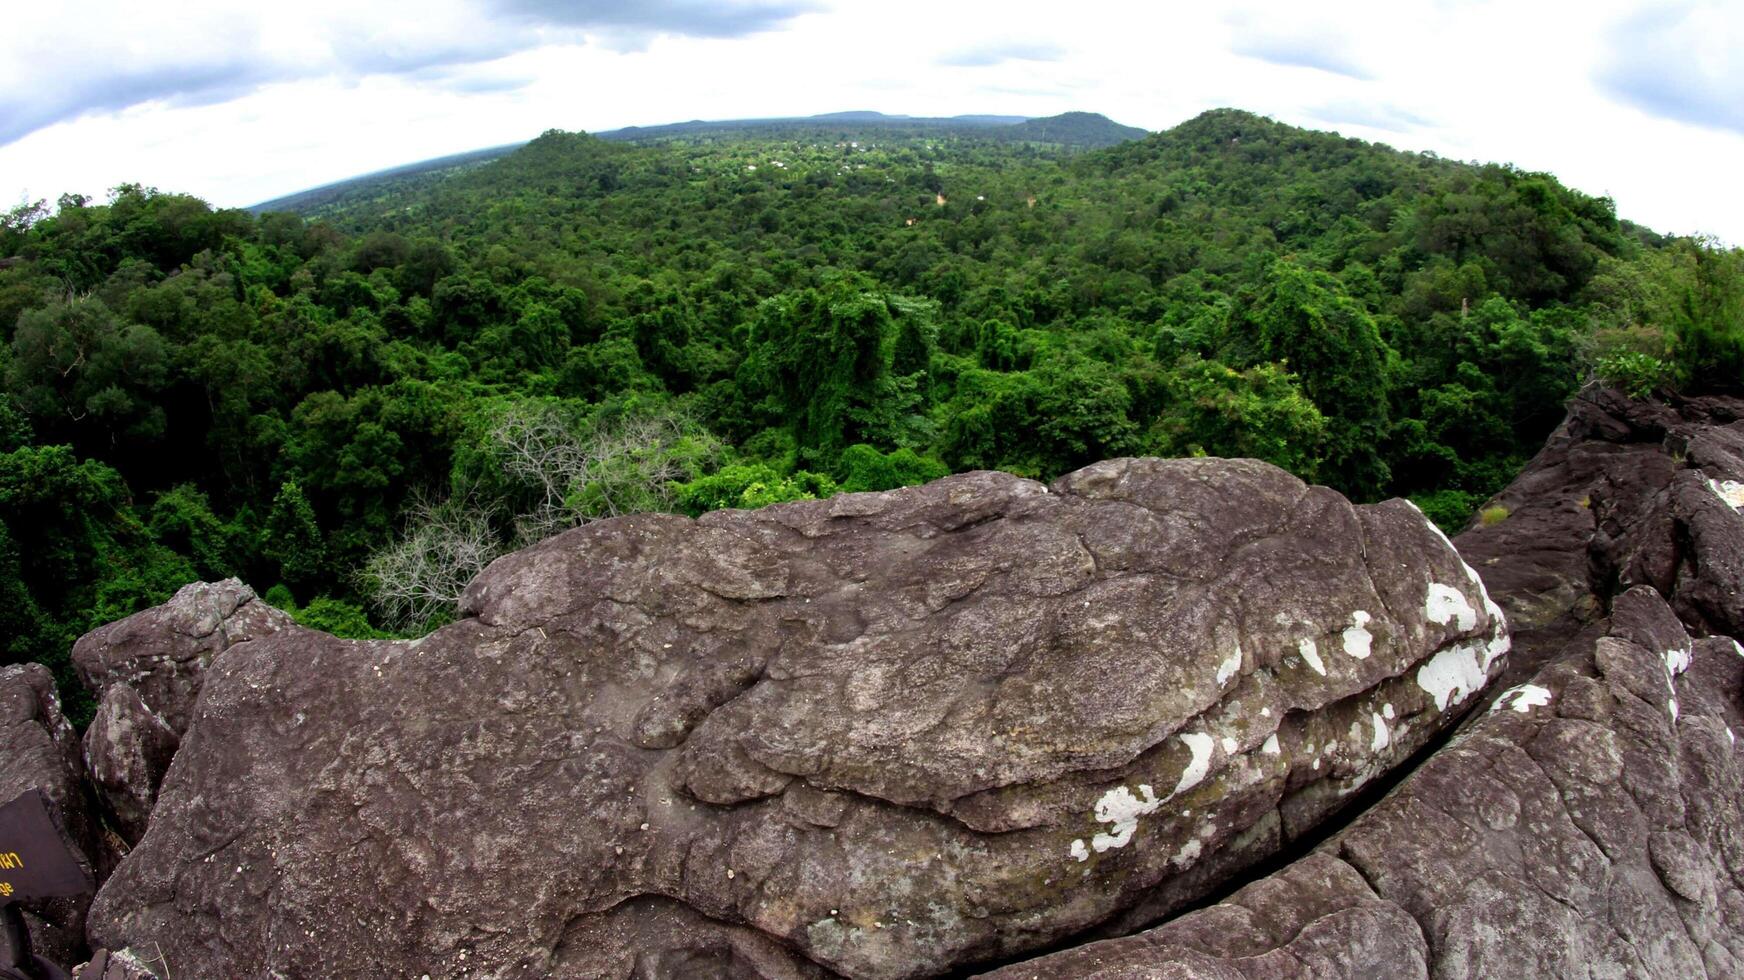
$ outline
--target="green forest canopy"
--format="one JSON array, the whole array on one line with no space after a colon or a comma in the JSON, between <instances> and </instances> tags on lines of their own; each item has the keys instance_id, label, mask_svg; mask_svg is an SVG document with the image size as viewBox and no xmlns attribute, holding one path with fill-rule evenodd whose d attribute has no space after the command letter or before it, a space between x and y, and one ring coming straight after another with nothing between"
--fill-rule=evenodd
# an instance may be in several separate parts
<instances>
[{"instance_id":1,"label":"green forest canopy","mask_svg":"<svg viewBox=\"0 0 1744 980\"><path fill-rule=\"evenodd\" d=\"M72 196L0 217L0 376L0 583L7 659L54 665L76 712L87 711L66 664L70 643L85 630L154 603L192 579L239 575L310 623L358 637L440 621L451 580L512 545L594 517L644 508L703 510L902 485L978 467L1048 478L1101 458L1130 454L1255 456L1364 500L1408 494L1450 528L1509 480L1559 420L1567 397L1594 373L1635 392L1744 388L1744 256L1705 241L1660 236L1617 219L1611 203L1511 167L1450 162L1218 109L1165 132L1103 150L888 126L857 136L850 121L623 144L553 130L494 163L348 188L308 215L214 210L195 198L125 184L102 205Z\"/></svg>"}]
</instances>

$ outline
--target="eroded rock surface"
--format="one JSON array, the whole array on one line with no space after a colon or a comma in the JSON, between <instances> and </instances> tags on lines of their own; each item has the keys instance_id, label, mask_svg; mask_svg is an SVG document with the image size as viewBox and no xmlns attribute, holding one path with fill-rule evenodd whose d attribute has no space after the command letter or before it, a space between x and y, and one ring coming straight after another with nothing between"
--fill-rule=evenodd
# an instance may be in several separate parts
<instances>
[{"instance_id":1,"label":"eroded rock surface","mask_svg":"<svg viewBox=\"0 0 1744 980\"><path fill-rule=\"evenodd\" d=\"M82 744L92 784L100 797L116 831L129 846L138 842L146 827L159 784L179 744L179 738L164 719L147 708L137 692L128 684L114 683L104 692L95 716L86 731Z\"/></svg>"},{"instance_id":2,"label":"eroded rock surface","mask_svg":"<svg viewBox=\"0 0 1744 980\"><path fill-rule=\"evenodd\" d=\"M1528 679L1583 628L1596 637L1610 597L1638 583L1654 586L1698 633L1744 635L1744 524L1739 518L1744 495L1744 399L1702 398L1670 406L1658 402L1631 400L1609 389L1587 388L1571 402L1569 417L1521 475L1490 503L1507 511L1506 518L1490 526L1476 526L1459 536L1459 551L1479 570L1514 631L1515 649L1504 685Z\"/></svg>"},{"instance_id":3,"label":"eroded rock surface","mask_svg":"<svg viewBox=\"0 0 1744 980\"><path fill-rule=\"evenodd\" d=\"M1091 927L1124 928L1172 911L1314 824L1441 729L1501 667L1507 640L1499 612L1448 544L1403 501L1362 508L1253 461L1146 460L1100 463L1046 486L996 473L963 474L921 488L685 518L655 514L597 523L498 561L468 589L463 620L416 643L349 642L292 627L232 651L213 663L144 838L98 897L91 930L94 945L164 949L174 975L402 976L729 977L924 977L1036 948Z\"/></svg>"},{"instance_id":4,"label":"eroded rock surface","mask_svg":"<svg viewBox=\"0 0 1744 980\"><path fill-rule=\"evenodd\" d=\"M145 959L130 951L111 952L107 950L97 950L91 960L79 966L73 973L73 980L159 980Z\"/></svg>"},{"instance_id":5,"label":"eroded rock surface","mask_svg":"<svg viewBox=\"0 0 1744 980\"><path fill-rule=\"evenodd\" d=\"M1498 698L1489 710L1377 806L1313 855L1236 893L1230 900L1134 936L1096 943L989 974L998 979L1140 980L1163 977L1266 978L1350 977L1523 978L1602 977L1744 977L1744 757L1736 741L1744 723L1744 656L1730 638L1690 639L1658 593L1641 586L1618 598L1608 631Z\"/></svg>"},{"instance_id":6,"label":"eroded rock surface","mask_svg":"<svg viewBox=\"0 0 1744 980\"><path fill-rule=\"evenodd\" d=\"M1589 389L1571 407L1570 418L1522 475L1494 502L1509 509L1505 521L1468 530L1458 541L1516 627L1508 678L1483 714L1382 801L1314 853L1208 907L1136 935L1090 944L995 972L1001 980L1331 977L1744 977L1744 759L1737 744L1744 720L1744 646L1740 646L1740 560L1744 558L1744 401L1708 397L1670 407Z\"/></svg>"},{"instance_id":7,"label":"eroded rock surface","mask_svg":"<svg viewBox=\"0 0 1744 980\"><path fill-rule=\"evenodd\" d=\"M112 845L106 840L86 790L84 766L76 733L63 715L51 672L37 663L0 667L0 805L34 789L41 789L58 821L84 853L76 855L101 876L114 861ZM91 898L26 902L22 908L35 954L64 967L83 958L85 912Z\"/></svg>"},{"instance_id":8,"label":"eroded rock surface","mask_svg":"<svg viewBox=\"0 0 1744 980\"><path fill-rule=\"evenodd\" d=\"M213 659L234 644L268 636L293 624L288 615L260 601L250 588L234 578L215 583L193 583L179 590L169 602L99 628L79 639L71 656L82 681L100 700L111 684L122 683L134 688L146 708L159 716L178 737L185 730L205 674Z\"/></svg>"},{"instance_id":9,"label":"eroded rock surface","mask_svg":"<svg viewBox=\"0 0 1744 980\"><path fill-rule=\"evenodd\" d=\"M162 778L184 732L207 671L214 658L236 644L267 636L292 626L289 616L259 600L251 589L235 578L215 583L193 583L179 590L169 602L94 630L77 641L71 655L80 677L100 702L98 712L84 739L85 763L112 828L131 846L143 834Z\"/></svg>"}]
</instances>

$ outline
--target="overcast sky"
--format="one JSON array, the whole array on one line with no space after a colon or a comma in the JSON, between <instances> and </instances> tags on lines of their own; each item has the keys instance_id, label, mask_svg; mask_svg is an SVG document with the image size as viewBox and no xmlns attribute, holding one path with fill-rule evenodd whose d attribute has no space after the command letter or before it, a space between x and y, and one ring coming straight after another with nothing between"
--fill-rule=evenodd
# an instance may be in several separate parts
<instances>
[{"instance_id":1,"label":"overcast sky","mask_svg":"<svg viewBox=\"0 0 1744 980\"><path fill-rule=\"evenodd\" d=\"M1551 171L1578 189L1615 198L1620 215L1671 233L1703 232L1744 244L1744 3L1737 0L1476 0L1200 3L1094 0L877 0L304 0L296 5L190 0L158 5L126 0L11 3L0 39L0 209L73 190L100 198L118 182L138 182L236 207L365 172L440 155L529 139L545 129L594 130L686 120L782 116L860 109L917 115L1103 113L1123 123L1162 130L1211 107L1234 106L1403 148Z\"/></svg>"}]
</instances>

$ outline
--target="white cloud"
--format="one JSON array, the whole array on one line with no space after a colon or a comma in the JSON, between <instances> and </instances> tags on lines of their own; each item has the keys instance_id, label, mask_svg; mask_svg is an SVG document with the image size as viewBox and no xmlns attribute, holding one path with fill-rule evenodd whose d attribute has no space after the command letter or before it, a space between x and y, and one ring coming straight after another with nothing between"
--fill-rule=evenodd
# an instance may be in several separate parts
<instances>
[{"instance_id":1,"label":"white cloud","mask_svg":"<svg viewBox=\"0 0 1744 980\"><path fill-rule=\"evenodd\" d=\"M516 0L519 15L504 16L504 0L425 0L414 5L325 0L240 13L212 0L191 0L173 21L160 10L113 0L78 16L22 6L0 48L1 121L32 112L59 120L0 147L0 203L140 181L238 206L382 167L529 138L550 127L597 130L697 118L765 117L860 109L919 115L974 113L1042 115L1083 108L1150 129L1166 128L1209 108L1226 104L1409 149L1549 170L1580 190L1614 195L1621 215L1670 232L1706 231L1744 242L1744 196L1729 191L1744 163L1744 135L1715 121L1744 96L1702 79L1737 80L1714 17L1723 4L1694 2L1666 40L1645 39L1626 65L1618 46L1645 9L1636 0L1595 0L1589 3L1411 0L1309 6L1245 0L1235 7L1115 2L848 3L809 12L796 3L716 5L680 0L640 8L626 0L581 4L592 27L554 16L555 5ZM1679 79L1685 96L1711 88L1726 98L1694 110L1620 82L1619 64L1647 78L1655 67ZM97 110L71 117L64 107L84 105Z\"/></svg>"},{"instance_id":2,"label":"white cloud","mask_svg":"<svg viewBox=\"0 0 1744 980\"><path fill-rule=\"evenodd\" d=\"M1623 20L1608 33L1606 54L1593 75L1601 90L1650 114L1744 134L1744 64L1737 56L1744 44L1744 5L1716 0L1691 0L1642 11Z\"/></svg>"}]
</instances>

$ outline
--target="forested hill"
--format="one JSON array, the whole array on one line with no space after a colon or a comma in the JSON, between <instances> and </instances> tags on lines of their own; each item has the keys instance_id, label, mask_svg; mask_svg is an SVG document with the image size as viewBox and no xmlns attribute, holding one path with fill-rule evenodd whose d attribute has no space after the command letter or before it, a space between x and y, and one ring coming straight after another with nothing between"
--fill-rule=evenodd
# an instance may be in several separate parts
<instances>
[{"instance_id":1,"label":"forested hill","mask_svg":"<svg viewBox=\"0 0 1744 980\"><path fill-rule=\"evenodd\" d=\"M690 512L922 481L954 469L997 468L1046 478L1100 458L1130 454L1259 456L1362 499L1409 494L1445 525L1460 524L1538 448L1573 390L1596 372L1635 391L1737 389L1744 377L1744 255L1619 223L1610 202L1506 166L1454 163L1220 110L1144 139L1093 152L929 131L769 133L633 144L551 131L504 158L384 193L332 202L322 218L212 210L194 198L125 185L108 201L17 208L0 220L0 322L7 325L0 418L0 630L8 658L65 665L71 639L196 579L239 575L307 621L352 634L420 628L449 614L456 585L502 549L599 516L655 507Z\"/></svg>"},{"instance_id":2,"label":"forested hill","mask_svg":"<svg viewBox=\"0 0 1744 980\"><path fill-rule=\"evenodd\" d=\"M1057 152L1107 147L1146 136L1146 130L1125 126L1096 113L1072 112L1045 118L979 115L931 118L858 111L789 118L688 122L613 130L594 134L602 140L644 144L678 141L703 142L787 139L810 142L897 140L946 136L1009 143L1030 143ZM321 186L250 206L247 210L259 214L282 210L313 217L368 202L382 203L418 191L478 165L504 157L523 144L511 144L417 162Z\"/></svg>"},{"instance_id":3,"label":"forested hill","mask_svg":"<svg viewBox=\"0 0 1744 980\"><path fill-rule=\"evenodd\" d=\"M631 142L651 142L676 139L742 138L748 136L765 138L828 139L832 137L872 140L882 137L906 138L925 135L973 137L1000 142L1031 142L1067 148L1095 148L1111 146L1149 135L1142 129L1122 125L1098 113L1072 112L1044 118L979 115L947 117L917 117L869 112L843 112L795 118L711 122L697 121L649 127L632 127L595 134L602 139Z\"/></svg>"}]
</instances>

